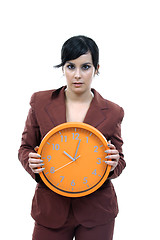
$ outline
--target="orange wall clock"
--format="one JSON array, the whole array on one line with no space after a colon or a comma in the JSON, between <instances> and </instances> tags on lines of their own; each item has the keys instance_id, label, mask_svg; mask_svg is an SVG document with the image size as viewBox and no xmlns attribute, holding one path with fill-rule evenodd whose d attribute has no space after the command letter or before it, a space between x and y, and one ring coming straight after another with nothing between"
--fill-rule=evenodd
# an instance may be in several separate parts
<instances>
[{"instance_id":1,"label":"orange wall clock","mask_svg":"<svg viewBox=\"0 0 160 240\"><path fill-rule=\"evenodd\" d=\"M107 155L104 151L110 148L107 145L107 141L100 131L90 125L84 123L72 122L68 122L57 126L47 133L43 139L39 147L38 154L40 154L41 158L44 162L44 166L45 170L39 174L43 181L50 189L59 194L68 197L81 197L89 194L97 190L106 180L109 174L111 167L105 163L105 158Z\"/></svg>"}]
</instances>

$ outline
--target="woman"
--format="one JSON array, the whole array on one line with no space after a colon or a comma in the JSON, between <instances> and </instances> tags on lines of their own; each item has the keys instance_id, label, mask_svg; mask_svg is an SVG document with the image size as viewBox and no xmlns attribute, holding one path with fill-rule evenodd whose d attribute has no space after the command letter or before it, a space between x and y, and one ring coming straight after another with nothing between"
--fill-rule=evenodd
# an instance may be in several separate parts
<instances>
[{"instance_id":1,"label":"woman","mask_svg":"<svg viewBox=\"0 0 160 240\"><path fill-rule=\"evenodd\" d=\"M124 114L123 109L116 104L104 99L96 90L91 88L91 84L94 77L99 71L99 50L95 42L91 39L85 36L76 36L67 40L62 47L61 56L61 64L55 67L62 67L63 72L66 79L67 85L56 90L43 91L34 93L31 99L31 107L26 122L24 131L22 135L22 142L19 151L19 158L26 171L38 182L32 204L32 210L31 214L35 221L35 225L33 235L33 240L71 240L75 236L76 240L86 240L90 239L109 240L113 239L114 222L118 212L117 198L111 180L119 176L125 167L125 162L123 158L122 147L123 142L121 136L121 124ZM107 181L96 191L88 196L77 198L70 198L61 196L53 192L44 184L40 178L39 173L44 170L42 161L34 149L39 145L43 137L54 127L65 122L85 122L95 127L109 140L110 154L111 161L106 161L107 164L111 165L111 170Z\"/></svg>"}]
</instances>

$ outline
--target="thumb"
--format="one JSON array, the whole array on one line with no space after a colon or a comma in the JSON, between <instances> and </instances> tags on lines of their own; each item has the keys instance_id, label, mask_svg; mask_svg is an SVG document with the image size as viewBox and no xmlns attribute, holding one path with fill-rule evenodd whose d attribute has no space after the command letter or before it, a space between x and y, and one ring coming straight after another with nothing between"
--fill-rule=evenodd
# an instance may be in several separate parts
<instances>
[{"instance_id":1,"label":"thumb","mask_svg":"<svg viewBox=\"0 0 160 240\"><path fill-rule=\"evenodd\" d=\"M38 152L39 147L37 146L33 149L37 152Z\"/></svg>"}]
</instances>

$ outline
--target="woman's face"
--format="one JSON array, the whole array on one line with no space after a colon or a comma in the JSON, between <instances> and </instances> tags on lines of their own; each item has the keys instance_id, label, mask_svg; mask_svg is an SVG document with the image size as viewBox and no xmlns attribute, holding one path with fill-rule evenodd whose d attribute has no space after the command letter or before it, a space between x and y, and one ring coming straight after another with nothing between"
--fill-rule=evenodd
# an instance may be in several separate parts
<instances>
[{"instance_id":1,"label":"woman's face","mask_svg":"<svg viewBox=\"0 0 160 240\"><path fill-rule=\"evenodd\" d=\"M89 90L90 92L92 80L95 74L96 74L95 67L93 66L91 53L90 52L80 56L79 58L72 60L66 62L63 68L63 71L66 78L67 84L67 89L74 92L75 93L81 93L85 92Z\"/></svg>"}]
</instances>

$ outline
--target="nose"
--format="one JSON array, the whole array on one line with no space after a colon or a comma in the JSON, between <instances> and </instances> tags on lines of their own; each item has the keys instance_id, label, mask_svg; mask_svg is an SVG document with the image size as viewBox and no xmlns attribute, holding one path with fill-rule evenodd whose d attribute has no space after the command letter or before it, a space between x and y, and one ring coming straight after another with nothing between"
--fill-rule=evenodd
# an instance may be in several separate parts
<instances>
[{"instance_id":1,"label":"nose","mask_svg":"<svg viewBox=\"0 0 160 240\"><path fill-rule=\"evenodd\" d=\"M75 72L75 79L80 79L81 77L80 69L78 67Z\"/></svg>"}]
</instances>

